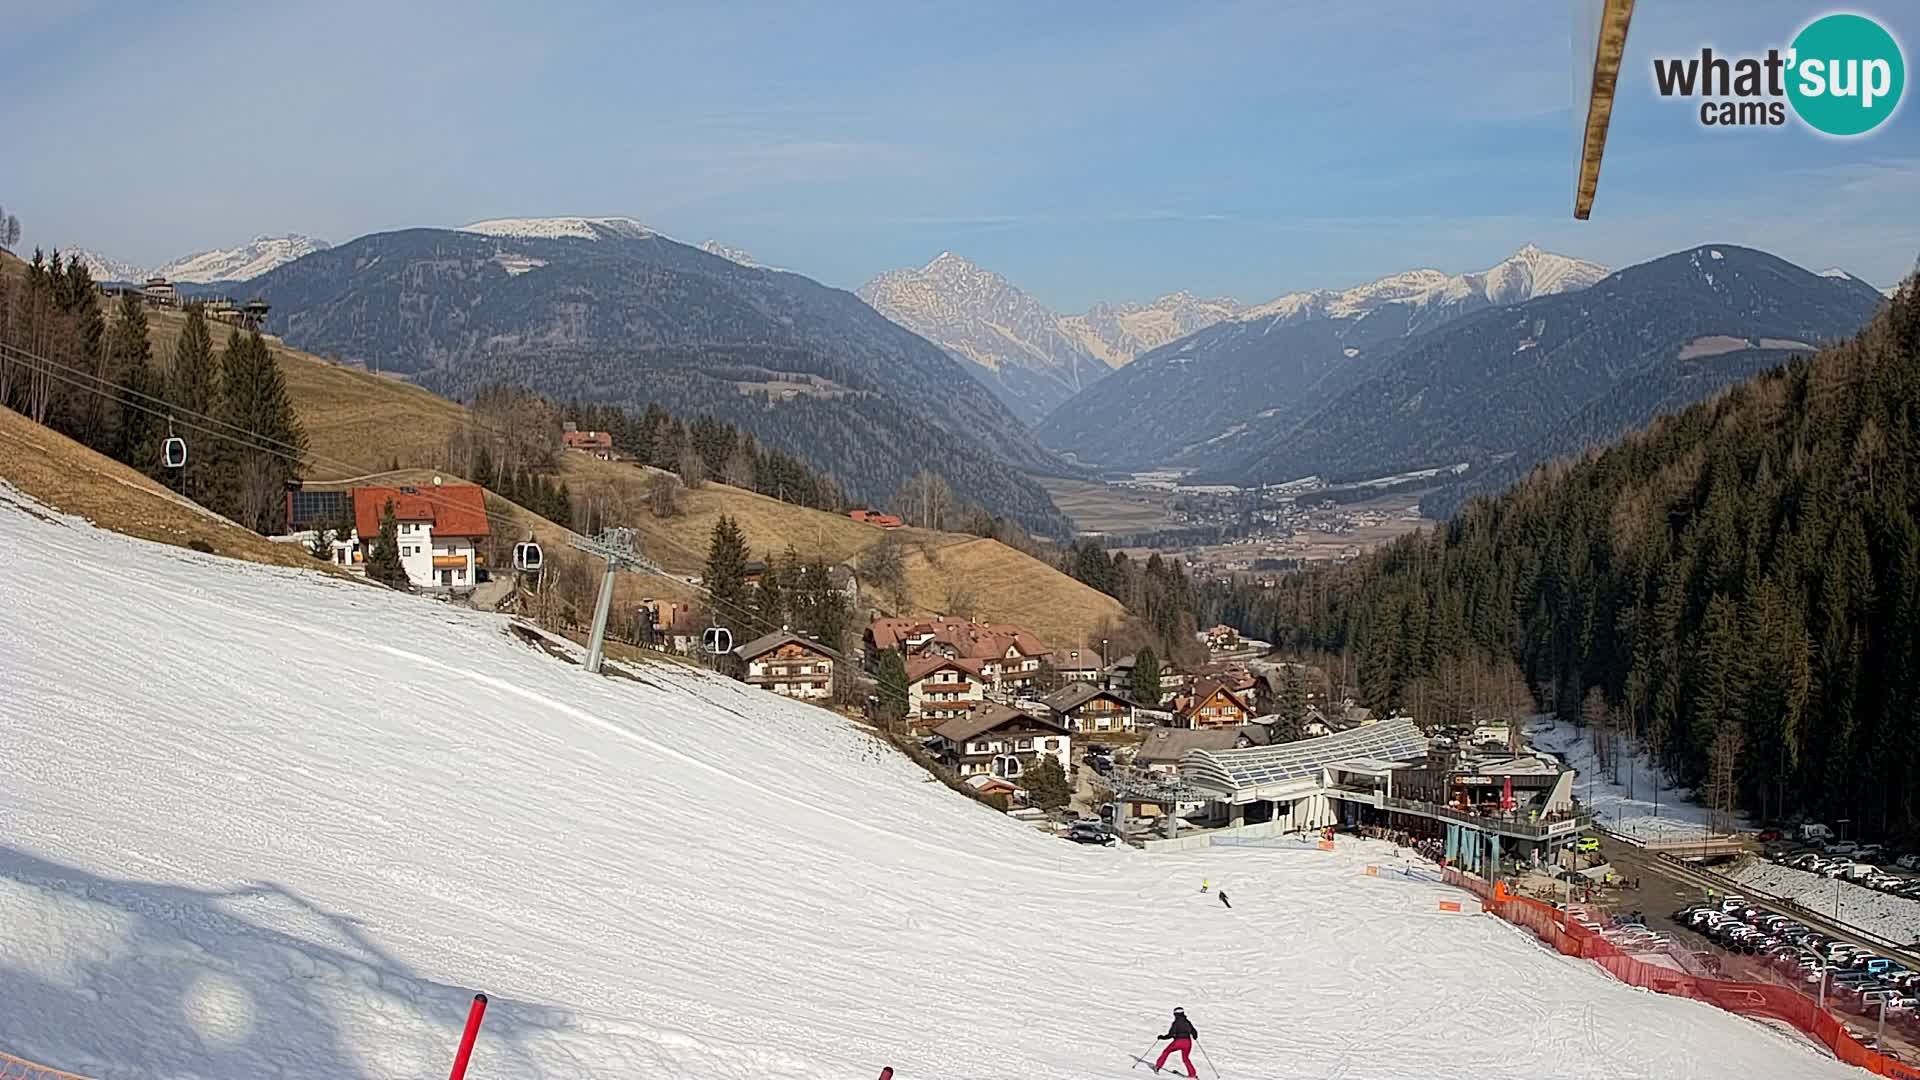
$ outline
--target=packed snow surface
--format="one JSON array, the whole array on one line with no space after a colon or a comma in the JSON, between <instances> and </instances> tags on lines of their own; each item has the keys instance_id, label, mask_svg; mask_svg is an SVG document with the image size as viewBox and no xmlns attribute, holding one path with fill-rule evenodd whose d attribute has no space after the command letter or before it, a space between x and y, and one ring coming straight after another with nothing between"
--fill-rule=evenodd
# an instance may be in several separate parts
<instances>
[{"instance_id":1,"label":"packed snow surface","mask_svg":"<svg viewBox=\"0 0 1920 1080\"><path fill-rule=\"evenodd\" d=\"M1852 882L1835 879L1755 859L1744 862L1729 875L1743 885L1773 897L1793 900L1814 912L1904 946L1920 941L1920 901L1892 895Z\"/></svg>"},{"instance_id":2,"label":"packed snow surface","mask_svg":"<svg viewBox=\"0 0 1920 1080\"><path fill-rule=\"evenodd\" d=\"M1488 916L1439 914L1440 885L1363 876L1384 846L1209 849L1175 856L1073 846L963 800L838 716L668 664L599 679L512 640L500 619L312 574L223 561L26 513L18 496L0 499L0 862L0 1048L93 1077L416 1078L446 1070L472 991L493 997L473 1063L474 1077L859 1078L892 1064L900 1078L1122 1078L1179 1004L1194 1018L1210 1061L1226 1078L1853 1077L1854 1072L1767 1029L1697 1003L1632 989ZM1197 887L1204 877L1231 895L1231 910Z\"/></svg>"},{"instance_id":3,"label":"packed snow surface","mask_svg":"<svg viewBox=\"0 0 1920 1080\"><path fill-rule=\"evenodd\" d=\"M1619 782L1612 780L1612 771L1597 768L1588 730L1545 715L1534 719L1526 729L1528 741L1535 749L1557 754L1577 771L1575 794L1595 815L1599 823L1607 829L1649 840L1704 838L1709 832L1709 810L1698 802L1695 791L1675 787L1655 769L1649 756L1620 737ZM1752 829L1752 822L1743 815L1735 818L1734 828Z\"/></svg>"}]
</instances>

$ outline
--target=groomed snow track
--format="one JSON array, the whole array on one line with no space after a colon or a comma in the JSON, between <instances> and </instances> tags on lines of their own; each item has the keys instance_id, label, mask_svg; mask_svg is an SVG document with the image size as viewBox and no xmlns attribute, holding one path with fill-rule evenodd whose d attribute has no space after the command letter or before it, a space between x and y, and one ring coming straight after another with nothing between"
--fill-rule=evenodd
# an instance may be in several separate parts
<instances>
[{"instance_id":1,"label":"groomed snow track","mask_svg":"<svg viewBox=\"0 0 1920 1080\"><path fill-rule=\"evenodd\" d=\"M668 1076L741 1080L850 1080L892 1064L901 1080L1081 1080L1118 1076L1182 1004L1228 1080L1829 1077L1860 1075L1777 1034L1701 1004L1637 992L1488 916L1430 917L1444 890L1366 881L1385 849L1344 842L1336 852L1225 848L1167 855L1071 846L958 797L842 718L673 665L646 670L647 682L592 677L510 638L502 620L356 585L148 544L0 503L0 1047L99 1080L158 1077L377 1080L442 1074L475 989L492 998L470 1075L479 1078ZM1197 889L1204 877L1233 895L1231 911Z\"/></svg>"}]
</instances>

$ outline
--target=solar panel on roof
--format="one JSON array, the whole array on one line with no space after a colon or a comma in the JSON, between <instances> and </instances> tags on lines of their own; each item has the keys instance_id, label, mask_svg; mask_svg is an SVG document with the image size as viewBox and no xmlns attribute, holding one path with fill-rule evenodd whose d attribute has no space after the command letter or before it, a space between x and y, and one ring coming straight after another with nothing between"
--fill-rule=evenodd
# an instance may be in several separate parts
<instances>
[{"instance_id":1,"label":"solar panel on roof","mask_svg":"<svg viewBox=\"0 0 1920 1080\"><path fill-rule=\"evenodd\" d=\"M1206 768L1195 771L1211 781L1229 780L1235 788L1252 787L1312 776L1329 766L1358 757L1400 762L1420 758L1427 752L1427 740L1410 720L1393 720L1327 736L1267 747L1193 753L1197 758L1204 755Z\"/></svg>"}]
</instances>

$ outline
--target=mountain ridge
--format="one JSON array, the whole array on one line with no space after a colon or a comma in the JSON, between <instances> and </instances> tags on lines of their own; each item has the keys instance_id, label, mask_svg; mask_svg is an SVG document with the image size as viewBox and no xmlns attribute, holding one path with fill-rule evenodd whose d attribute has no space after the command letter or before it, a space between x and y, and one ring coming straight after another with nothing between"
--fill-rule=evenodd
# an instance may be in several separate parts
<instances>
[{"instance_id":1,"label":"mountain ridge","mask_svg":"<svg viewBox=\"0 0 1920 1080\"><path fill-rule=\"evenodd\" d=\"M1580 289L1606 276L1599 264L1547 252L1530 243L1487 270L1450 274L1430 267L1403 271L1349 287L1290 292L1145 354L1107 380L1056 408L1038 428L1043 443L1083 464L1130 469L1166 467L1217 468L1244 454L1270 431L1291 425L1353 384L1419 334L1503 300Z\"/></svg>"},{"instance_id":2,"label":"mountain ridge","mask_svg":"<svg viewBox=\"0 0 1920 1080\"><path fill-rule=\"evenodd\" d=\"M1201 474L1216 481L1264 484L1313 474L1331 480L1365 479L1432 467L1470 466L1451 492L1429 502L1431 512L1445 512L1467 493L1515 479L1539 462L1645 424L1663 410L1683 406L1825 342L1855 332L1882 303L1877 290L1851 277L1824 277L1756 249L1720 244L1687 249L1620 270L1585 289L1482 310L1415 340L1345 391L1284 429L1275 429L1234 464Z\"/></svg>"},{"instance_id":3,"label":"mountain ridge","mask_svg":"<svg viewBox=\"0 0 1920 1080\"><path fill-rule=\"evenodd\" d=\"M294 345L405 374L441 393L463 397L488 382L512 382L558 398L642 407L652 399L681 416L708 412L755 434L762 443L798 454L837 479L852 497L884 502L922 463L943 473L961 497L1051 536L1071 528L1042 489L1020 470L1061 473L1065 467L948 353L881 316L855 296L792 273L750 266L669 239L628 219L498 219L461 230L419 229L373 234L279 268L255 283L274 309L270 324Z\"/></svg>"},{"instance_id":4,"label":"mountain ridge","mask_svg":"<svg viewBox=\"0 0 1920 1080\"><path fill-rule=\"evenodd\" d=\"M295 233L279 235L259 235L247 243L231 248L200 251L150 268L111 258L86 248L67 249L66 255L80 259L97 281L141 282L150 277L163 277L174 283L203 285L231 281L249 281L306 255L329 248L329 242Z\"/></svg>"}]
</instances>

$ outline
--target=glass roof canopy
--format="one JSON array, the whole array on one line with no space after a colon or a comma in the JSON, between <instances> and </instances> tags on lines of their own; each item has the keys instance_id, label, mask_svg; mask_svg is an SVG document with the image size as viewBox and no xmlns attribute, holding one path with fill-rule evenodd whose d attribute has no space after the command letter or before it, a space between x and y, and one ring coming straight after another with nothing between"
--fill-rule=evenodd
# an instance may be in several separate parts
<instances>
[{"instance_id":1,"label":"glass roof canopy","mask_svg":"<svg viewBox=\"0 0 1920 1080\"><path fill-rule=\"evenodd\" d=\"M1425 757L1428 749L1427 739L1410 719L1396 718L1325 736L1273 746L1210 751L1193 749L1182 756L1180 766L1182 776L1200 785L1228 792L1316 777L1323 770L1349 760L1410 761Z\"/></svg>"}]
</instances>

